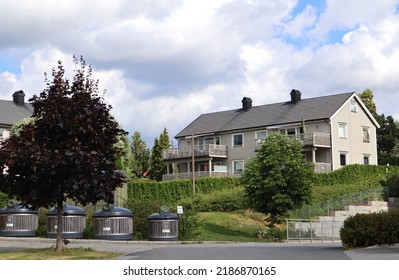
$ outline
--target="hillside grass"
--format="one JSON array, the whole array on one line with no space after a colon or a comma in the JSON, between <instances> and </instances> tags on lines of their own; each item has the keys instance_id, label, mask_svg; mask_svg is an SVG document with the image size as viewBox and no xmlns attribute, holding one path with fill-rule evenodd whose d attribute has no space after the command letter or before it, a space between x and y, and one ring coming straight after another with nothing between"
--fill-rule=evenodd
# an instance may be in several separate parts
<instances>
[{"instance_id":1,"label":"hillside grass","mask_svg":"<svg viewBox=\"0 0 399 280\"><path fill-rule=\"evenodd\" d=\"M265 230L267 226L266 221L266 216L257 212L247 211L235 211L233 212L202 212L198 214L198 217L201 221L201 225L198 230L197 240L200 241L234 242L265 242L265 240L258 237L257 234L261 231Z\"/></svg>"}]
</instances>

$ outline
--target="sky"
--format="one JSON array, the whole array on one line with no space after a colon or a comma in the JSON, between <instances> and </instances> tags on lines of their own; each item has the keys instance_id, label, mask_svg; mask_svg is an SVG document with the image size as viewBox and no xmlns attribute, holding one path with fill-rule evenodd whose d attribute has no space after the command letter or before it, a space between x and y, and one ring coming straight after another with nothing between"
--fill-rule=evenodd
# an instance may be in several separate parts
<instances>
[{"instance_id":1,"label":"sky","mask_svg":"<svg viewBox=\"0 0 399 280\"><path fill-rule=\"evenodd\" d=\"M240 108L242 97L251 97L254 106L289 101L291 89L301 90L302 99L353 91L360 93L366 89L372 89L378 113L399 118L399 0L261 0L214 0L210 1L182 0L0 0L0 99L11 100L14 91L23 90L27 99L45 90L44 73L49 73L61 60L67 71L67 78L73 78L73 55L81 56L93 67L94 78L100 80L100 90L106 90L104 98L121 127L131 134L137 130L150 148L155 140L166 128L171 139L201 114Z\"/></svg>"}]
</instances>

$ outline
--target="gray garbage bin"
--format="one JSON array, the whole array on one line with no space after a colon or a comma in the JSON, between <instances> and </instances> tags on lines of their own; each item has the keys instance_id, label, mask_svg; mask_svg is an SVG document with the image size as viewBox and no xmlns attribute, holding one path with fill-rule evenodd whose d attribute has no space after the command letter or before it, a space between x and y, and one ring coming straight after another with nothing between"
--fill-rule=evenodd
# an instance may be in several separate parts
<instances>
[{"instance_id":1,"label":"gray garbage bin","mask_svg":"<svg viewBox=\"0 0 399 280\"><path fill-rule=\"evenodd\" d=\"M151 215L147 218L148 220L148 239L151 241L174 241L178 240L178 216L175 214L170 212L167 206L162 206L159 213L155 213Z\"/></svg>"},{"instance_id":2,"label":"gray garbage bin","mask_svg":"<svg viewBox=\"0 0 399 280\"><path fill-rule=\"evenodd\" d=\"M132 212L128 209L117 207L113 205L107 205L100 210L95 212L93 216L94 228L94 239L119 240L131 240L133 236L133 216Z\"/></svg>"},{"instance_id":3,"label":"gray garbage bin","mask_svg":"<svg viewBox=\"0 0 399 280\"><path fill-rule=\"evenodd\" d=\"M15 202L10 201L5 208L0 209L0 236L7 237L30 237L35 236L38 228L38 211L29 209L28 207L24 207L20 204Z\"/></svg>"},{"instance_id":4,"label":"gray garbage bin","mask_svg":"<svg viewBox=\"0 0 399 280\"><path fill-rule=\"evenodd\" d=\"M62 232L62 238L84 238L84 231L86 224L86 220L85 216L86 216L85 210L79 207L70 205L63 205L63 214L62 221L63 225ZM57 223L58 225L57 216L57 208L54 207L48 211L47 216L47 238L55 238L57 233Z\"/></svg>"}]
</instances>

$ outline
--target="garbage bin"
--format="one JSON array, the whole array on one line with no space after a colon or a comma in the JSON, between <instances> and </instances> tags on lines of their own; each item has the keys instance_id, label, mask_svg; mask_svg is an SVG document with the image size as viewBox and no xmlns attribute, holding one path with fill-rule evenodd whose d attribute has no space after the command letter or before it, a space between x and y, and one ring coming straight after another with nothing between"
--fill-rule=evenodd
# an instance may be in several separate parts
<instances>
[{"instance_id":1,"label":"garbage bin","mask_svg":"<svg viewBox=\"0 0 399 280\"><path fill-rule=\"evenodd\" d=\"M106 205L100 210L94 213L93 217L94 219L94 239L119 240L131 240L133 236L133 215L131 211L124 208L116 207L113 205Z\"/></svg>"},{"instance_id":2,"label":"garbage bin","mask_svg":"<svg viewBox=\"0 0 399 280\"><path fill-rule=\"evenodd\" d=\"M170 212L168 207L162 206L159 213L155 213L151 215L147 218L148 220L148 239L151 241L174 241L178 240L178 216L175 214Z\"/></svg>"},{"instance_id":3,"label":"garbage bin","mask_svg":"<svg viewBox=\"0 0 399 280\"><path fill-rule=\"evenodd\" d=\"M86 225L86 221L85 217L86 215L85 210L79 207L65 204L63 207L63 212L62 221L63 225L62 232L62 238L84 238L84 230ZM57 208L55 207L48 211L47 216L47 238L55 238L57 234L57 223L58 225L57 216Z\"/></svg>"},{"instance_id":4,"label":"garbage bin","mask_svg":"<svg viewBox=\"0 0 399 280\"><path fill-rule=\"evenodd\" d=\"M5 208L0 209L0 236L7 237L30 237L35 236L38 228L38 211L29 209L28 207L24 207L20 204L12 201L10 201Z\"/></svg>"}]
</instances>

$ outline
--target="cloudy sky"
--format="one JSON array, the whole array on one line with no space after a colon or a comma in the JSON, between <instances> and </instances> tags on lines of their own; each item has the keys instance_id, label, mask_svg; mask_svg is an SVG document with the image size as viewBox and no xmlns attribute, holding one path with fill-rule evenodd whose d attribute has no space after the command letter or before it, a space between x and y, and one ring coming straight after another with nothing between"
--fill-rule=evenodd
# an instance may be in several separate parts
<instances>
[{"instance_id":1,"label":"cloudy sky","mask_svg":"<svg viewBox=\"0 0 399 280\"><path fill-rule=\"evenodd\" d=\"M399 0L266 0L215 0L209 1L185 0L0 0L0 99L10 100L13 92L22 89L30 97L45 89L44 72L50 73L60 59L73 75L72 55L82 56L93 68L102 89L107 89L105 99L113 108L113 114L124 129L131 133L139 131L149 147L166 127L171 138L202 113L240 108L243 96L251 97L254 105L288 101L291 89L300 89L303 98L353 91L360 92L369 87L373 92L378 113L399 117Z\"/></svg>"}]
</instances>

